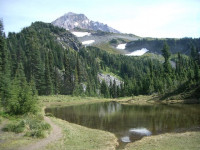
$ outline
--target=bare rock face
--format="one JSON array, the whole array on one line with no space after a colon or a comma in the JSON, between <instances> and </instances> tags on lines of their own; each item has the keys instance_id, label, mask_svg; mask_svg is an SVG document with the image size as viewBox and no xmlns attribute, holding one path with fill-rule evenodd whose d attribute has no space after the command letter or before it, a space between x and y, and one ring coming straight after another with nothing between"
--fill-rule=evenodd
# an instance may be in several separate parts
<instances>
[{"instance_id":1,"label":"bare rock face","mask_svg":"<svg viewBox=\"0 0 200 150\"><path fill-rule=\"evenodd\" d=\"M54 35L58 38L56 40L61 44L64 49L67 49L65 48L70 47L77 51L79 51L80 47L81 49L81 44L75 36L69 32L65 32L65 33L57 35Z\"/></svg>"},{"instance_id":2,"label":"bare rock face","mask_svg":"<svg viewBox=\"0 0 200 150\"><path fill-rule=\"evenodd\" d=\"M119 88L122 83L123 85L123 81L121 81L115 77L111 75L107 74L98 73L98 78L100 82L100 83L104 80L108 87L109 85L110 87L110 83L112 83L113 85L114 81L115 79L116 85L117 86L119 86Z\"/></svg>"},{"instance_id":3,"label":"bare rock face","mask_svg":"<svg viewBox=\"0 0 200 150\"><path fill-rule=\"evenodd\" d=\"M120 32L112 28L105 24L99 22L95 22L90 20L83 14L77 14L70 12L60 17L51 23L53 24L53 25L64 28L67 30L71 30L75 28L79 28L91 30L97 31L98 30L106 32L120 33Z\"/></svg>"}]
</instances>

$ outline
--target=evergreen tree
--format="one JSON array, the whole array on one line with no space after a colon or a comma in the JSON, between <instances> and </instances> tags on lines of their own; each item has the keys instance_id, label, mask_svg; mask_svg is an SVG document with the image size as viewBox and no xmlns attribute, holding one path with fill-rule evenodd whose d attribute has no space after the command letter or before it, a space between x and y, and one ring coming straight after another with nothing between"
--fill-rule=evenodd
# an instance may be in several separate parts
<instances>
[{"instance_id":1,"label":"evergreen tree","mask_svg":"<svg viewBox=\"0 0 200 150\"><path fill-rule=\"evenodd\" d=\"M101 86L100 90L102 95L106 98L110 97L109 96L109 92L108 87L104 79L101 84Z\"/></svg>"},{"instance_id":2,"label":"evergreen tree","mask_svg":"<svg viewBox=\"0 0 200 150\"><path fill-rule=\"evenodd\" d=\"M117 98L117 88L115 79L114 78L112 90L113 94L112 93L113 97L113 98Z\"/></svg>"},{"instance_id":3,"label":"evergreen tree","mask_svg":"<svg viewBox=\"0 0 200 150\"><path fill-rule=\"evenodd\" d=\"M63 91L64 89L63 93L66 94L72 94L73 89L72 78L72 72L70 64L70 61L66 53L64 55L64 70L65 68L64 73L64 82ZM77 82L76 84L78 84L78 83L77 79L78 81L78 75L77 70L75 75L76 77L75 79Z\"/></svg>"},{"instance_id":4,"label":"evergreen tree","mask_svg":"<svg viewBox=\"0 0 200 150\"><path fill-rule=\"evenodd\" d=\"M191 47L191 56L193 60L197 60L198 58L198 52L196 48L195 48L193 44Z\"/></svg>"},{"instance_id":5,"label":"evergreen tree","mask_svg":"<svg viewBox=\"0 0 200 150\"><path fill-rule=\"evenodd\" d=\"M55 76L54 74L55 78L54 86L55 88L55 94L57 94L61 93L62 89L61 91L62 85L61 87L62 83L62 78L61 74L57 68L55 67L54 66L54 70Z\"/></svg>"},{"instance_id":6,"label":"evergreen tree","mask_svg":"<svg viewBox=\"0 0 200 150\"><path fill-rule=\"evenodd\" d=\"M81 75L80 62L78 54L76 57L77 57L76 66L77 78L77 82L80 83L81 83Z\"/></svg>"},{"instance_id":7,"label":"evergreen tree","mask_svg":"<svg viewBox=\"0 0 200 150\"><path fill-rule=\"evenodd\" d=\"M86 88L86 95L88 96L92 96L92 94L91 83L89 81Z\"/></svg>"},{"instance_id":8,"label":"evergreen tree","mask_svg":"<svg viewBox=\"0 0 200 150\"><path fill-rule=\"evenodd\" d=\"M46 54L45 65L45 95L51 95L53 90L52 86L52 82L49 68L49 63L48 54Z\"/></svg>"},{"instance_id":9,"label":"evergreen tree","mask_svg":"<svg viewBox=\"0 0 200 150\"><path fill-rule=\"evenodd\" d=\"M43 67L41 62L41 58L39 48L39 41L38 41L36 32L32 29L31 30L30 28L29 33L26 38L27 40L27 45L26 45L28 48L28 59L25 70L26 70L27 77L28 81L30 81L32 76L33 76L35 81L36 87L39 93L40 94L44 94L45 91L44 90L43 83L44 85L44 76Z\"/></svg>"},{"instance_id":10,"label":"evergreen tree","mask_svg":"<svg viewBox=\"0 0 200 150\"><path fill-rule=\"evenodd\" d=\"M3 23L0 19L0 96L1 104L5 107L7 104L7 102L10 97L10 70L8 57L8 53L5 41L5 36L3 30Z\"/></svg>"},{"instance_id":11,"label":"evergreen tree","mask_svg":"<svg viewBox=\"0 0 200 150\"><path fill-rule=\"evenodd\" d=\"M32 87L28 85L28 84L25 77L22 64L20 63L19 63L14 80L13 80L11 88L11 97L8 101L8 103L6 107L6 109L9 113L17 115L19 114L23 114L31 112L32 113L36 113L37 111L38 105L36 93L33 83L31 83Z\"/></svg>"},{"instance_id":12,"label":"evergreen tree","mask_svg":"<svg viewBox=\"0 0 200 150\"><path fill-rule=\"evenodd\" d=\"M52 51L49 51L48 54L49 66L50 76L52 83L52 89L53 93L52 91L53 95L55 92L55 83L56 85L55 81L56 83L55 76L55 72L54 65L55 67L54 63L54 59L53 56Z\"/></svg>"},{"instance_id":13,"label":"evergreen tree","mask_svg":"<svg viewBox=\"0 0 200 150\"><path fill-rule=\"evenodd\" d=\"M200 73L199 68L199 67L196 61L194 63L194 78L197 83L198 83L199 79L200 81L200 76L199 71Z\"/></svg>"},{"instance_id":14,"label":"evergreen tree","mask_svg":"<svg viewBox=\"0 0 200 150\"><path fill-rule=\"evenodd\" d=\"M163 65L164 67L165 73L171 73L171 66L169 62L170 54L171 56L169 49L169 47L165 41L164 43L162 51L161 49L162 53L162 54L165 60Z\"/></svg>"},{"instance_id":15,"label":"evergreen tree","mask_svg":"<svg viewBox=\"0 0 200 150\"><path fill-rule=\"evenodd\" d=\"M80 79L79 81L78 71L78 67L76 64L75 73L75 79L74 86L73 95L77 96L82 94L83 92L83 88L81 84L79 84Z\"/></svg>"}]
</instances>

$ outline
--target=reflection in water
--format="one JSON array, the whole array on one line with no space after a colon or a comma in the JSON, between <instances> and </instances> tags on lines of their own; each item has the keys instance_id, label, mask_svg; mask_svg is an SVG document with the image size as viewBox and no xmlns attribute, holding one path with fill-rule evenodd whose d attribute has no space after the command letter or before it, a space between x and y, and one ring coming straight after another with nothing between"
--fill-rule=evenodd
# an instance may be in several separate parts
<instances>
[{"instance_id":1,"label":"reflection in water","mask_svg":"<svg viewBox=\"0 0 200 150\"><path fill-rule=\"evenodd\" d=\"M168 132L175 132L197 127L200 127L200 105L175 105L171 106L161 105L150 106L130 105L124 105L114 102L107 102L103 103L89 104L82 105L57 108L49 108L45 111L53 114L57 117L66 120L70 122L89 127L108 131L113 133L123 142L131 142L140 139L144 136L153 135Z\"/></svg>"},{"instance_id":2,"label":"reflection in water","mask_svg":"<svg viewBox=\"0 0 200 150\"><path fill-rule=\"evenodd\" d=\"M131 129L128 131L134 134L138 134L141 135L148 136L152 134L150 131L145 128L135 128Z\"/></svg>"},{"instance_id":3,"label":"reflection in water","mask_svg":"<svg viewBox=\"0 0 200 150\"><path fill-rule=\"evenodd\" d=\"M119 111L121 110L121 104L117 103L113 102L115 103L110 102L106 107L106 105L104 106L100 106L99 115L99 117L103 117L108 116L114 114Z\"/></svg>"},{"instance_id":4,"label":"reflection in water","mask_svg":"<svg viewBox=\"0 0 200 150\"><path fill-rule=\"evenodd\" d=\"M123 137L122 136L121 141L127 143L131 142L130 139L130 137L128 136L124 136L126 137Z\"/></svg>"}]
</instances>

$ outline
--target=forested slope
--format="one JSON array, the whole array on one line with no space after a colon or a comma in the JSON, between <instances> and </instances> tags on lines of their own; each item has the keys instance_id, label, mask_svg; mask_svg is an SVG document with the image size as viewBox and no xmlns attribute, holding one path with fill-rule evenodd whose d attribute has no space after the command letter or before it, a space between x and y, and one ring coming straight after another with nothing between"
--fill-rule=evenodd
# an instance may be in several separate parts
<instances>
[{"instance_id":1,"label":"forested slope","mask_svg":"<svg viewBox=\"0 0 200 150\"><path fill-rule=\"evenodd\" d=\"M190 57L178 53L171 56L170 49L167 42L163 42L160 51L162 53L164 61L160 61L159 57L149 57L148 55L140 57L130 57L122 55L116 55L110 54L98 48L89 46L85 47L82 46L74 35L64 29L56 27L50 24L39 22L35 22L29 27L25 28L19 33L10 33L6 39L2 32L1 38L4 42L3 46L1 49L2 53L6 52L7 54L6 60L3 59L5 58L1 53L1 61L7 61L1 65L7 68L3 71L7 71L10 85L13 86L13 82L16 76L23 76L23 80L26 80L27 84L37 90L39 95L63 94L72 95L82 95L93 96L114 97L112 98L144 94L151 94L155 93L164 94L169 94L171 95L185 92L189 94L183 95L179 98L198 97L200 76L199 69L200 60L199 58L198 47L192 46L187 49L192 52ZM122 79L122 84L117 86L115 81L109 85L104 82L99 83L98 74L102 72L110 72L118 76ZM175 68L170 65L170 61L175 62ZM22 74L19 74L19 69Z\"/></svg>"}]
</instances>

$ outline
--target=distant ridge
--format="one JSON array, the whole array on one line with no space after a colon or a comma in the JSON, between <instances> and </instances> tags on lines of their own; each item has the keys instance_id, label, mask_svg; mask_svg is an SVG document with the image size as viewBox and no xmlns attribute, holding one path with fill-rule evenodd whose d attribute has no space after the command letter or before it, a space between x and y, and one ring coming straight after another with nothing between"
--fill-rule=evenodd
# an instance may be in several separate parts
<instances>
[{"instance_id":1,"label":"distant ridge","mask_svg":"<svg viewBox=\"0 0 200 150\"><path fill-rule=\"evenodd\" d=\"M105 24L98 22L93 21L88 19L84 14L78 14L71 12L69 12L60 17L51 23L55 26L61 27L67 29L67 30L71 30L75 28L79 28L91 30L97 31L98 30L106 32L120 33L120 32L116 30L111 27L110 27L106 24Z\"/></svg>"}]
</instances>

